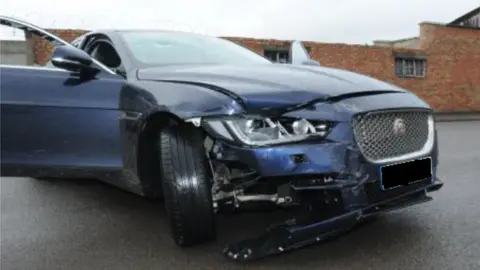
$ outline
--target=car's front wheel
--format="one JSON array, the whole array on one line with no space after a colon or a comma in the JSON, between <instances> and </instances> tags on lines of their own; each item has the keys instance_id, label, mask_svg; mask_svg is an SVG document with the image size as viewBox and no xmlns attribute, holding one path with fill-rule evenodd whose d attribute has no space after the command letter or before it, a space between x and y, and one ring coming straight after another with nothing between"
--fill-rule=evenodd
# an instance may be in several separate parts
<instances>
[{"instance_id":1,"label":"car's front wheel","mask_svg":"<svg viewBox=\"0 0 480 270\"><path fill-rule=\"evenodd\" d=\"M204 148L203 139L203 135L201 131L192 126L186 125L171 127L166 127L160 132L159 141L159 148L161 176L163 182L164 196L168 217L174 240L180 246L189 246L214 240L216 235L215 216L212 199L209 167Z\"/></svg>"}]
</instances>

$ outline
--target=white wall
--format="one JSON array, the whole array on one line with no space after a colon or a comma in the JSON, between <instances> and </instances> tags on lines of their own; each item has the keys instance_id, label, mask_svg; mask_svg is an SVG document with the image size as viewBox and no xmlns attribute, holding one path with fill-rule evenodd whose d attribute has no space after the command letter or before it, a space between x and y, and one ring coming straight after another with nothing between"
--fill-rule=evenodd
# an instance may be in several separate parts
<instances>
[{"instance_id":1,"label":"white wall","mask_svg":"<svg viewBox=\"0 0 480 270\"><path fill-rule=\"evenodd\" d=\"M18 40L0 40L0 64L9 65L28 65L28 47L26 41Z\"/></svg>"}]
</instances>

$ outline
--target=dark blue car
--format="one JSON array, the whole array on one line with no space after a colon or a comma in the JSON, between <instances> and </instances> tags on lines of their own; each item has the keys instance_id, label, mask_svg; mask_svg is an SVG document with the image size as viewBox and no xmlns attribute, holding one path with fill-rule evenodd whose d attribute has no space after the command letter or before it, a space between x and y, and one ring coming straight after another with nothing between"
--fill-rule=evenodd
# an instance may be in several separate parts
<instances>
[{"instance_id":1,"label":"dark blue car","mask_svg":"<svg viewBox=\"0 0 480 270\"><path fill-rule=\"evenodd\" d=\"M21 29L50 41L55 48L48 65L32 67L1 65L1 175L6 176L95 178L142 196L164 199L174 240L181 247L213 241L216 234L216 213L237 211L269 205L294 209L295 217L272 227L259 237L228 245L224 251L227 256L239 260L249 260L289 250L318 241L351 228L361 220L378 213L432 200L426 193L441 188L443 184L437 177L438 147L434 117L428 104L408 90L356 73L322 66L309 58L301 43L294 42L291 49L291 64L275 64L248 49L227 40L191 33L145 30L114 30L90 32L69 43L33 25L12 18L0 17L1 24Z\"/></svg>"}]
</instances>

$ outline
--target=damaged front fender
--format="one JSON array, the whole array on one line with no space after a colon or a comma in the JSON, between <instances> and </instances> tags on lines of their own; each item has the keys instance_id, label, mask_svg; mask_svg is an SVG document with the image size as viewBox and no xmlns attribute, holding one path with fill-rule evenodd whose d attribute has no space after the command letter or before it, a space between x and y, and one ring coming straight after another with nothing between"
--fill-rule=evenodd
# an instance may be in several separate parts
<instances>
[{"instance_id":1,"label":"damaged front fender","mask_svg":"<svg viewBox=\"0 0 480 270\"><path fill-rule=\"evenodd\" d=\"M184 121L192 118L214 116L226 116L244 113L244 109L239 103L227 96L217 92L199 86L152 81L140 81L133 82L123 89L121 96L121 103L120 107L122 111L141 112L143 119L147 119L152 115L159 112L165 112L171 114Z\"/></svg>"}]
</instances>

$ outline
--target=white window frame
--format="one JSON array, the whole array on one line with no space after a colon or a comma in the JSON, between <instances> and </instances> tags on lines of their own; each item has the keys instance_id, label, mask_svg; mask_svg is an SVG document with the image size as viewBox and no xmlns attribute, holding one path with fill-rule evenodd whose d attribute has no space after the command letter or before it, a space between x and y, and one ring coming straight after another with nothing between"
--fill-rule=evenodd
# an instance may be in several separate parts
<instances>
[{"instance_id":1,"label":"white window frame","mask_svg":"<svg viewBox=\"0 0 480 270\"><path fill-rule=\"evenodd\" d=\"M402 57L398 56L400 57L395 57L394 67L395 71L395 75L399 77L405 77L422 78L426 77L426 71L427 63L426 59L413 57ZM417 72L417 63L421 63L422 67L420 72ZM397 73L398 69L397 65L400 64L401 66L401 73ZM410 64L411 66L411 73L407 69Z\"/></svg>"}]
</instances>

